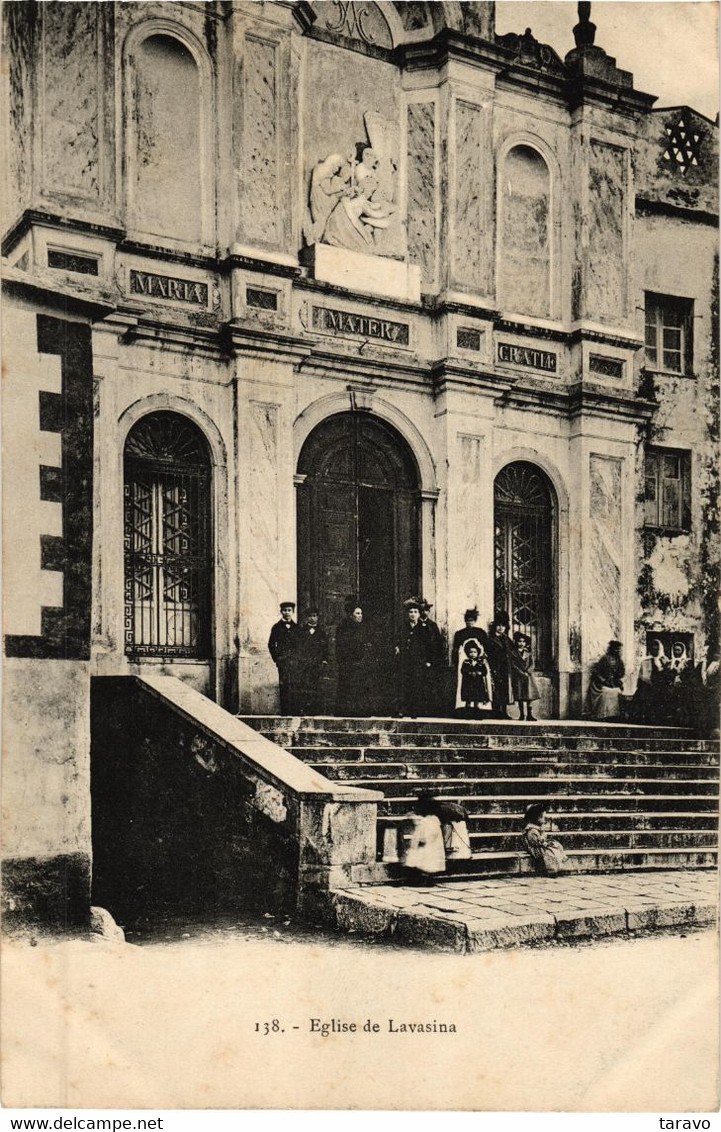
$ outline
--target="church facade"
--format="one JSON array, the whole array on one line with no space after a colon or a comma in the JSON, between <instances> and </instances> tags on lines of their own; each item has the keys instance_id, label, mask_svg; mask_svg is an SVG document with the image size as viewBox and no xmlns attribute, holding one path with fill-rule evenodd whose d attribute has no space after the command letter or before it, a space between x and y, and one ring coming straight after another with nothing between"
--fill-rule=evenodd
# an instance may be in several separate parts
<instances>
[{"instance_id":1,"label":"church facade","mask_svg":"<svg viewBox=\"0 0 721 1132\"><path fill-rule=\"evenodd\" d=\"M611 638L621 641L631 673L651 634L682 638L692 656L718 648L718 417L717 126L687 106L660 109L600 47L584 4L564 60L530 33L497 36L492 2L33 3L5 5L6 214L4 227L5 777L9 899L51 892L60 874L86 884L90 858L89 682L93 675L171 672L233 711L277 711L277 673L266 644L280 601L291 599L333 631L351 595L390 641L405 597L422 593L446 637L461 626L465 607L476 605L484 622L501 613L531 637L545 717L577 717L582 711L589 668Z\"/></svg>"}]
</instances>

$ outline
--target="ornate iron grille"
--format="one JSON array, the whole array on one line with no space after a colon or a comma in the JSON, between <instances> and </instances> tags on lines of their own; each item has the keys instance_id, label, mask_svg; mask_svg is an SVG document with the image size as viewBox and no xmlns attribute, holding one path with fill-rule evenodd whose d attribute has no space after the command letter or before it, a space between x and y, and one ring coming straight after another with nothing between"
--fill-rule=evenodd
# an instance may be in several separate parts
<instances>
[{"instance_id":1,"label":"ornate iron grille","mask_svg":"<svg viewBox=\"0 0 721 1132\"><path fill-rule=\"evenodd\" d=\"M211 570L209 526L209 466L204 440L192 424L170 413L157 413L143 419L130 434L126 447L124 496L125 504L124 556L125 560L125 652L130 655L202 658L208 655Z\"/></svg>"},{"instance_id":2,"label":"ornate iron grille","mask_svg":"<svg viewBox=\"0 0 721 1132\"><path fill-rule=\"evenodd\" d=\"M495 612L508 614L511 632L522 631L530 637L536 668L551 668L554 663L554 573L553 569L555 510L551 489L543 473L532 465L519 462L502 469L495 481L494 496L495 540Z\"/></svg>"}]
</instances>

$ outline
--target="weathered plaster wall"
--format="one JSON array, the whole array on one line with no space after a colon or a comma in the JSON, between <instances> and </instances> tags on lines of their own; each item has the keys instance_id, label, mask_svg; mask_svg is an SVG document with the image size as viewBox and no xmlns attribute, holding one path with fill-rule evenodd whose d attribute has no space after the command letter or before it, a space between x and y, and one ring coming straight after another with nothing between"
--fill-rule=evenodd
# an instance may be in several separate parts
<instances>
[{"instance_id":1,"label":"weathered plaster wall","mask_svg":"<svg viewBox=\"0 0 721 1132\"><path fill-rule=\"evenodd\" d=\"M639 142L636 150L636 190L639 196L681 207L704 209L714 213L718 208L718 195L715 182L718 165L718 132L708 120L685 107L656 110L641 121ZM697 154L697 164L690 163L682 174L676 162L664 159L670 140L667 130L674 131L682 120L688 133L698 135L698 142L692 142Z\"/></svg>"},{"instance_id":2,"label":"weathered plaster wall","mask_svg":"<svg viewBox=\"0 0 721 1132\"><path fill-rule=\"evenodd\" d=\"M6 925L40 919L47 923L61 924L81 919L89 907L90 857L89 684L88 662L6 658L3 667L3 767L2 771L3 877L3 912Z\"/></svg>"},{"instance_id":3,"label":"weathered plaster wall","mask_svg":"<svg viewBox=\"0 0 721 1132\"><path fill-rule=\"evenodd\" d=\"M4 65L2 70L3 102L5 107L3 129L5 180L5 214L8 221L12 221L29 200L32 184L31 147L32 133L29 127L33 112L33 86L32 61L37 42L39 9L37 5L26 3L14 3L2 6L3 29Z\"/></svg>"},{"instance_id":4,"label":"weathered plaster wall","mask_svg":"<svg viewBox=\"0 0 721 1132\"><path fill-rule=\"evenodd\" d=\"M719 390L718 377L718 308L716 234L714 228L681 220L647 217L637 224L637 253L646 265L645 285L648 290L693 299L694 370L690 376L645 373L644 391L658 406L654 419L642 438L637 461L637 503L639 574L639 648L643 647L647 630L662 627L695 633L697 646L717 647L719 554L718 497ZM643 478L645 445L691 451L691 531L673 536L643 528Z\"/></svg>"},{"instance_id":5,"label":"weathered plaster wall","mask_svg":"<svg viewBox=\"0 0 721 1132\"><path fill-rule=\"evenodd\" d=\"M97 203L101 192L100 147L102 143L104 45L102 35L104 5L80 2L66 3L51 2L41 6L43 30L43 61L40 94L42 133L42 183L44 193L61 193Z\"/></svg>"},{"instance_id":6,"label":"weathered plaster wall","mask_svg":"<svg viewBox=\"0 0 721 1132\"><path fill-rule=\"evenodd\" d=\"M621 148L592 139L590 147L589 163L588 204L583 216L586 238L586 255L585 259L586 279L585 314L596 321L619 322L626 313L628 292L626 278L628 268L626 256L625 215L627 206L626 155Z\"/></svg>"}]
</instances>

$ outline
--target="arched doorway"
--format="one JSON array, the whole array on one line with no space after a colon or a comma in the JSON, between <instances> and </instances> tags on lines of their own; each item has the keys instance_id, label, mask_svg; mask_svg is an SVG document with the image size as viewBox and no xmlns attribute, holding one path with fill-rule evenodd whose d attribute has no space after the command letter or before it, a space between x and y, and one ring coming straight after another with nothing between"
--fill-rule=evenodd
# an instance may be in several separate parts
<instances>
[{"instance_id":1,"label":"arched doorway","mask_svg":"<svg viewBox=\"0 0 721 1132\"><path fill-rule=\"evenodd\" d=\"M211 632L211 578L210 459L207 442L197 426L186 417L161 410L142 417L127 435L124 456L125 653L132 658L154 657L209 659Z\"/></svg>"},{"instance_id":2,"label":"arched doorway","mask_svg":"<svg viewBox=\"0 0 721 1132\"><path fill-rule=\"evenodd\" d=\"M494 486L495 574L494 606L496 615L508 615L511 632L520 631L526 633L531 639L536 668L547 671L556 667L556 527L557 505L554 489L545 473L532 463L519 461L509 464L498 473Z\"/></svg>"},{"instance_id":3,"label":"arched doorway","mask_svg":"<svg viewBox=\"0 0 721 1132\"><path fill-rule=\"evenodd\" d=\"M311 606L317 607L324 625L332 633L345 614L345 601L350 595L359 598L367 621L379 632L391 635L397 625L403 599L418 591L420 580L420 492L418 468L408 444L390 424L366 412L347 412L330 416L316 427L304 443L298 462L298 594L300 615Z\"/></svg>"}]
</instances>

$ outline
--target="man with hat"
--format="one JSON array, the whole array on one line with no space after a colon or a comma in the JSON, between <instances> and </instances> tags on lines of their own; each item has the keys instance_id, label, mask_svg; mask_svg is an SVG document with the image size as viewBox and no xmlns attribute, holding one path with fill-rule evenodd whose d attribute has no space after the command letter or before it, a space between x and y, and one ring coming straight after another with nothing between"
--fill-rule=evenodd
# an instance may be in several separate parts
<instances>
[{"instance_id":1,"label":"man with hat","mask_svg":"<svg viewBox=\"0 0 721 1132\"><path fill-rule=\"evenodd\" d=\"M419 600L420 619L419 624L427 637L432 658L432 664L429 690L430 698L428 706L428 713L434 715L439 714L442 698L440 684L445 662L443 637L437 624L429 616L432 605L422 596Z\"/></svg>"},{"instance_id":2,"label":"man with hat","mask_svg":"<svg viewBox=\"0 0 721 1132\"><path fill-rule=\"evenodd\" d=\"M327 635L319 623L318 609L312 608L307 613L299 633L296 659L297 663L296 681L297 685L297 709L300 714L307 715L317 714L320 710L320 695L319 688L321 677L329 662L329 648Z\"/></svg>"},{"instance_id":3,"label":"man with hat","mask_svg":"<svg viewBox=\"0 0 721 1132\"><path fill-rule=\"evenodd\" d=\"M280 700L280 711L282 715L294 714L295 708L294 687L296 676L296 664L300 630L293 618L296 603L289 601L280 602L281 619L272 626L268 645L269 651L278 669Z\"/></svg>"}]
</instances>

